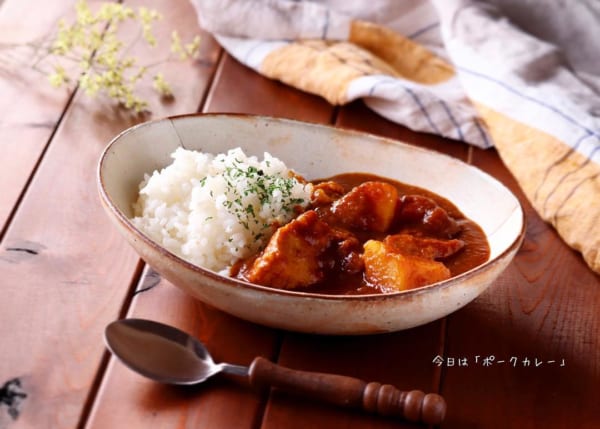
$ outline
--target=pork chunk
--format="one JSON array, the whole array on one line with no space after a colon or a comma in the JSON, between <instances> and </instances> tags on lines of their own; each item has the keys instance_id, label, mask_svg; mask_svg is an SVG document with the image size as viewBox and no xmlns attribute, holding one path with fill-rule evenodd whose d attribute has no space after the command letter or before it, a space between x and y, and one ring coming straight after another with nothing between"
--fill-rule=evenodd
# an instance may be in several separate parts
<instances>
[{"instance_id":1,"label":"pork chunk","mask_svg":"<svg viewBox=\"0 0 600 429\"><path fill-rule=\"evenodd\" d=\"M382 182L364 182L356 187L339 199L333 203L331 210L343 224L349 227L357 228L368 231L385 232L391 225L394 219L398 198L398 194L397 190L393 185Z\"/></svg>"},{"instance_id":2,"label":"pork chunk","mask_svg":"<svg viewBox=\"0 0 600 429\"><path fill-rule=\"evenodd\" d=\"M276 231L265 248L245 271L242 275L252 283L284 289L292 289L309 286L322 280L324 271L319 257L330 244L332 239L331 229L328 224L320 220L316 212L309 210Z\"/></svg>"},{"instance_id":3,"label":"pork chunk","mask_svg":"<svg viewBox=\"0 0 600 429\"><path fill-rule=\"evenodd\" d=\"M449 270L443 263L430 259L417 256L391 252L388 246L383 242L375 240L369 240L364 245L363 259L365 268L365 277L368 283L380 289L386 293L405 290L420 287L450 278L451 274Z\"/></svg>"},{"instance_id":4,"label":"pork chunk","mask_svg":"<svg viewBox=\"0 0 600 429\"><path fill-rule=\"evenodd\" d=\"M311 196L311 202L313 206L320 206L330 204L341 197L345 192L344 187L340 184L336 182L330 181L314 184Z\"/></svg>"},{"instance_id":5,"label":"pork chunk","mask_svg":"<svg viewBox=\"0 0 600 429\"><path fill-rule=\"evenodd\" d=\"M333 252L334 260L333 267L337 266L338 270L350 274L356 274L363 271L364 267L362 259L362 246L359 240L353 234L348 231L339 229L333 229L333 242L335 251Z\"/></svg>"},{"instance_id":6,"label":"pork chunk","mask_svg":"<svg viewBox=\"0 0 600 429\"><path fill-rule=\"evenodd\" d=\"M398 213L398 220L407 223L421 223L426 230L441 237L446 237L450 238L456 235L461 229L460 224L433 200L427 197L419 195L405 195L400 198Z\"/></svg>"}]
</instances>

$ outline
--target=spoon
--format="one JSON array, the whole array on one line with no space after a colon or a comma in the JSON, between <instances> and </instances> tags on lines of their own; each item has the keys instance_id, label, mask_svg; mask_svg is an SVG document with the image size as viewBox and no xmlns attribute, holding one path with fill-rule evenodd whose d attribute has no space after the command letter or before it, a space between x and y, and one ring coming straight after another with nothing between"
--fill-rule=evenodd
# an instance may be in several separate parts
<instances>
[{"instance_id":1,"label":"spoon","mask_svg":"<svg viewBox=\"0 0 600 429\"><path fill-rule=\"evenodd\" d=\"M373 382L368 383L359 379L340 375L293 370L273 363L262 357L256 357L248 367L226 363L215 363L205 347L199 340L176 328L154 321L139 319L126 319L111 322L105 329L105 341L108 349L128 367L146 377L159 382L178 385L188 385L197 384L220 372L249 378L250 385L257 387L271 386L283 390L326 402L350 408L361 408L367 411L387 416L398 416L410 421L436 425L441 423L445 417L446 407L445 400L439 395L431 393L426 394L419 390L401 391L392 385Z\"/></svg>"}]
</instances>

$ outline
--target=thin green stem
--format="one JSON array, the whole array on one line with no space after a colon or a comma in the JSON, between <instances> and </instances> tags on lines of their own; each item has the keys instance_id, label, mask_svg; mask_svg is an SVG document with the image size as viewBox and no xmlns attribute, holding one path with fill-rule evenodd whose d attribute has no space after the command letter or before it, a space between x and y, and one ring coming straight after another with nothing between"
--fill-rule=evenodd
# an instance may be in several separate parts
<instances>
[{"instance_id":1,"label":"thin green stem","mask_svg":"<svg viewBox=\"0 0 600 429\"><path fill-rule=\"evenodd\" d=\"M105 19L94 13L81 15L78 8L77 19L70 27L65 24L58 25L58 19L52 27L59 29L26 43L0 43L0 71L16 71L24 65L38 73L49 74L55 84L60 85L67 82L84 83L89 93L100 91L120 103L137 110L144 109L147 103L134 94L138 81L145 75L147 70L178 59L172 51L162 59L138 66L136 57L130 55L131 50L143 37L150 45L154 44L145 36L152 33L153 20L149 22L140 13L123 20L117 15ZM117 35L120 25L123 21L134 22L140 25L134 39L124 47ZM87 1L83 1L83 11L88 10ZM162 81L163 85L167 87L166 82Z\"/></svg>"}]
</instances>

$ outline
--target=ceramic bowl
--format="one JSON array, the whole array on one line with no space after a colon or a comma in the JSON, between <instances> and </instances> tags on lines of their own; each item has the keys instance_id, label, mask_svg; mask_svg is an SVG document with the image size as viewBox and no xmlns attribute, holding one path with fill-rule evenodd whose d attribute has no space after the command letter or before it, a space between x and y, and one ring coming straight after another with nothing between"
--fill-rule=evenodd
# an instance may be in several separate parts
<instances>
[{"instance_id":1,"label":"ceramic bowl","mask_svg":"<svg viewBox=\"0 0 600 429\"><path fill-rule=\"evenodd\" d=\"M377 136L330 127L283 119L231 114L200 114L175 117L145 123L128 129L112 140L103 153L99 163L98 184L101 200L108 215L122 234L146 262L168 280L194 297L228 313L253 322L282 329L321 334L372 334L407 329L444 317L467 304L488 288L512 260L524 237L524 213L517 198L503 185L485 173L454 158ZM158 245L133 226L129 219L132 215L132 203L137 199L138 185L145 174L164 167L171 162L170 155L178 146L213 153L220 153L239 146L249 155L261 157L265 151L283 160L288 166L308 179L324 178L347 172L363 172L375 174L428 189L452 201L465 215L479 224L486 234L492 254L487 262L454 278L417 289L387 294L340 296L278 290L228 278L189 263Z\"/></svg>"}]
</instances>

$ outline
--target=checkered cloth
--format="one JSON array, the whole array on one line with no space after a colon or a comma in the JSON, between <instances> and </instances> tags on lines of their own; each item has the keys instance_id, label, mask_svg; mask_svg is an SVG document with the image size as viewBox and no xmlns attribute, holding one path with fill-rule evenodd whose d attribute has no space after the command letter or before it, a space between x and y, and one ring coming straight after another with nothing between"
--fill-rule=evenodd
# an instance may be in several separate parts
<instances>
[{"instance_id":1,"label":"checkered cloth","mask_svg":"<svg viewBox=\"0 0 600 429\"><path fill-rule=\"evenodd\" d=\"M344 104L359 98L380 115L413 129L467 142L482 148L495 147L541 217L552 224L567 243L582 253L585 260L594 271L600 272L600 67L596 40L600 40L600 3L590 0L567 3L559 0L491 0L487 2L463 0L380 0L376 2L340 0L192 0L197 9L201 25L213 34L232 56L261 74L323 97L333 104Z\"/></svg>"}]
</instances>

